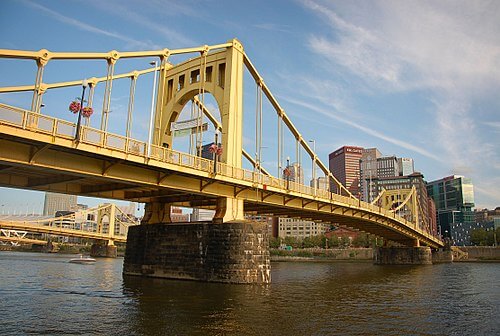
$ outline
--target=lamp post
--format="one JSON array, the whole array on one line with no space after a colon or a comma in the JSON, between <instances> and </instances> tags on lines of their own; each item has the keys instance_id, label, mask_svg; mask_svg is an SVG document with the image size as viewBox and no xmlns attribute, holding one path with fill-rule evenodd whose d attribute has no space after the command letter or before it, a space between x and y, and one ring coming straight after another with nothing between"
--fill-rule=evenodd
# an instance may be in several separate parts
<instances>
[{"instance_id":1,"label":"lamp post","mask_svg":"<svg viewBox=\"0 0 500 336\"><path fill-rule=\"evenodd\" d=\"M287 189L289 189L290 172L290 158L291 157L287 156L287 163L285 171L286 169L286 177L287 185Z\"/></svg>"},{"instance_id":2,"label":"lamp post","mask_svg":"<svg viewBox=\"0 0 500 336\"><path fill-rule=\"evenodd\" d=\"M314 154L312 158L312 173L313 183L314 193L316 193L317 185L315 168L316 154L315 144L316 144L315 140L309 140L313 145L313 150Z\"/></svg>"},{"instance_id":3,"label":"lamp post","mask_svg":"<svg viewBox=\"0 0 500 336\"><path fill-rule=\"evenodd\" d=\"M494 243L494 245L492 246L496 247L497 245L497 241L496 230L496 226L493 226Z\"/></svg>"},{"instance_id":4,"label":"lamp post","mask_svg":"<svg viewBox=\"0 0 500 336\"><path fill-rule=\"evenodd\" d=\"M82 95L80 103L80 108L78 112L78 119L76 127L76 129L75 139L78 143L80 140L80 130L82 113L84 102L85 91L87 86L88 86L88 82L85 78L82 82Z\"/></svg>"},{"instance_id":5,"label":"lamp post","mask_svg":"<svg viewBox=\"0 0 500 336\"><path fill-rule=\"evenodd\" d=\"M217 172L217 159L218 155L217 151L218 147L218 132L216 129L215 134L215 142L216 150L214 152L214 174L218 173Z\"/></svg>"},{"instance_id":6,"label":"lamp post","mask_svg":"<svg viewBox=\"0 0 500 336\"><path fill-rule=\"evenodd\" d=\"M155 104L154 103L156 91L157 71L157 67L158 65L156 60L149 63L150 65L154 66L154 73L153 88L151 101L150 118L148 133L148 141L147 156L150 156L151 151L152 137L153 118L154 108Z\"/></svg>"}]
</instances>

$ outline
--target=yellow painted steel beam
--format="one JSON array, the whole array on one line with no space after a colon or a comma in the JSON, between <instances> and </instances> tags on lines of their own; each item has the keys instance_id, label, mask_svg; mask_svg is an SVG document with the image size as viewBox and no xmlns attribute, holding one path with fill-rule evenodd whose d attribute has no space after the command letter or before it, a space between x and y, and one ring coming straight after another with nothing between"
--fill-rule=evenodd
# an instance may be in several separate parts
<instances>
[{"instance_id":1,"label":"yellow painted steel beam","mask_svg":"<svg viewBox=\"0 0 500 336\"><path fill-rule=\"evenodd\" d=\"M36 224L21 223L12 221L8 222L4 221L0 221L0 228L4 229L15 230L19 230L31 232L36 233L42 233L65 236L74 237L89 238L101 240L105 240L112 239L116 242L126 242L126 236L113 236L112 238L107 234L103 234L92 232L65 228L59 227L47 226Z\"/></svg>"},{"instance_id":2,"label":"yellow painted steel beam","mask_svg":"<svg viewBox=\"0 0 500 336\"><path fill-rule=\"evenodd\" d=\"M44 49L37 51L31 51L7 49L0 49L0 58L33 59L31 60L46 59L48 60L53 59L77 59L81 60L88 59L130 58L147 57L165 57L170 55L190 53L209 51L231 47L232 43L228 42L228 43L212 45L211 46L205 45L197 47L176 49L164 49L151 51L121 52L114 50L107 52L100 52L96 53L90 52L54 52Z\"/></svg>"},{"instance_id":3,"label":"yellow painted steel beam","mask_svg":"<svg viewBox=\"0 0 500 336\"><path fill-rule=\"evenodd\" d=\"M17 242L17 243L28 244L34 244L43 245L47 244L47 241L43 240L32 239L28 238L8 237L4 236L0 236L0 241Z\"/></svg>"},{"instance_id":4,"label":"yellow painted steel beam","mask_svg":"<svg viewBox=\"0 0 500 336\"><path fill-rule=\"evenodd\" d=\"M42 88L43 86L44 91L47 90L65 87L80 86L82 85L82 80L75 80L77 81L72 81L52 83L48 84L46 83L41 83ZM35 85L27 85L25 86L0 87L0 93L20 92L31 91L35 90ZM113 76L113 80L133 77L134 76L138 76L153 72L156 70L152 68L150 69L138 70ZM107 77L93 77L87 79L90 84L95 85L101 82L105 82L107 79Z\"/></svg>"},{"instance_id":5,"label":"yellow painted steel beam","mask_svg":"<svg viewBox=\"0 0 500 336\"><path fill-rule=\"evenodd\" d=\"M254 166L254 169L257 165L257 163L255 161L255 160L246 150L242 149L242 153L245 158ZM272 176L271 175L265 168L260 165L256 168L258 169L264 174L268 176Z\"/></svg>"},{"instance_id":6,"label":"yellow painted steel beam","mask_svg":"<svg viewBox=\"0 0 500 336\"><path fill-rule=\"evenodd\" d=\"M45 152L33 165L47 169L50 168L65 171L73 171L80 170L81 174L88 173L94 170L96 175L101 173L101 164L99 160L83 157L78 158L66 153L63 156L54 149ZM184 190L185 192L201 194L205 193L215 196L232 196L233 191L233 187L227 184L228 180L217 181L200 191L199 177L180 176L173 175L163 181L159 186L155 181L154 185L158 187L165 187L172 190ZM378 225L383 226L380 220L383 215L375 213L373 213L374 219L369 220L353 214L353 209L361 213L368 211L356 208L349 209L350 204L343 204L336 202L339 206L332 210L326 208L322 211L303 209L302 198L307 196L294 193L287 193L293 198L287 204L288 209L293 208L302 210L304 213L316 212L320 212L331 217L332 222L342 221L345 218L359 218L360 222L369 222L378 223ZM147 184L148 177L149 173L155 173L146 171L137 167L116 166L114 170L109 171L106 177L109 179L120 180L134 180L136 183ZM267 205L277 206L282 204L282 197L279 193L279 190L273 190L276 194L266 198L262 202L262 186L261 189L256 191L251 188L242 192L239 196L250 202L259 202L264 207ZM413 236L400 224L389 225L392 229L401 231L408 236ZM9 145L10 148L19 156L23 151ZM23 188L22 183L14 186ZM79 193L79 190L73 190L72 193ZM56 155L61 159L54 161ZM52 163L52 167L46 163L49 161ZM4 184L0 176L0 184ZM241 183L241 181L233 181L233 183ZM3 147L0 141L0 150ZM29 150L25 150L24 153L29 153ZM92 165L97 169L91 169ZM314 206L315 210L320 206ZM90 163L93 159L95 164ZM397 221L395 215L393 220ZM420 240L425 241L424 237ZM26 162L28 157L26 154Z\"/></svg>"},{"instance_id":7,"label":"yellow painted steel beam","mask_svg":"<svg viewBox=\"0 0 500 336\"><path fill-rule=\"evenodd\" d=\"M53 121L52 130L39 133L40 129L22 128L26 123L21 120L14 124L0 122L0 164L5 167L16 166L30 171L29 175L18 175L18 170L8 170L0 173L0 185L29 189L29 178L38 172L48 175L71 175L91 178L106 184L115 183L135 184L140 189L152 190L157 189L173 190L210 197L219 197L238 198L248 203L254 203L264 208L281 208L296 209L309 218L316 214L330 217L332 222L357 220L368 225L375 224L400 233L401 239L417 236L424 243L428 241L430 246L441 246L442 242L422 231L413 224L379 207L343 196L328 193L313 195L308 187L290 183L290 190L285 187L285 181L242 169L220 164L216 175L213 174L212 161L162 148L162 152L152 154L161 156L145 157L140 151L136 152L128 148L109 147L105 143L87 143L84 136L81 142L76 143L72 136L60 135L55 132L59 121L53 118L45 117ZM76 194L82 194L82 185L76 180L65 184L42 186L37 189ZM112 191L111 198L124 199L126 194L123 190ZM23 119L29 120L31 112L17 109ZM33 161L34 150L46 147ZM103 132L104 139L117 136ZM210 181L210 184L204 184L199 181ZM10 135L2 140L2 134ZM83 134L91 129L85 128Z\"/></svg>"}]
</instances>

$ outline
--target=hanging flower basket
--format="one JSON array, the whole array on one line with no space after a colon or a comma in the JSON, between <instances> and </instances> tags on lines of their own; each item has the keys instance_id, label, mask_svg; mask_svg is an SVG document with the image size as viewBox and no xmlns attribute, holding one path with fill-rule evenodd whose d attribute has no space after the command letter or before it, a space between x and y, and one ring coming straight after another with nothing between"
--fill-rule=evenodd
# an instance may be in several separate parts
<instances>
[{"instance_id":1,"label":"hanging flower basket","mask_svg":"<svg viewBox=\"0 0 500 336\"><path fill-rule=\"evenodd\" d=\"M79 112L81 107L81 106L80 102L75 100L76 101L72 101L69 106L69 111L75 114Z\"/></svg>"},{"instance_id":2,"label":"hanging flower basket","mask_svg":"<svg viewBox=\"0 0 500 336\"><path fill-rule=\"evenodd\" d=\"M223 151L222 145L218 147L217 148L216 153L218 156L222 155Z\"/></svg>"},{"instance_id":3,"label":"hanging flower basket","mask_svg":"<svg viewBox=\"0 0 500 336\"><path fill-rule=\"evenodd\" d=\"M211 153L216 153L216 152L218 148L218 147L215 143L213 144L209 147L210 154Z\"/></svg>"},{"instance_id":4,"label":"hanging flower basket","mask_svg":"<svg viewBox=\"0 0 500 336\"><path fill-rule=\"evenodd\" d=\"M93 113L93 108L88 106L82 109L82 114L84 117L89 118Z\"/></svg>"},{"instance_id":5,"label":"hanging flower basket","mask_svg":"<svg viewBox=\"0 0 500 336\"><path fill-rule=\"evenodd\" d=\"M214 142L209 148L210 153L214 153L218 156L222 155L223 151L222 146L217 146Z\"/></svg>"}]
</instances>

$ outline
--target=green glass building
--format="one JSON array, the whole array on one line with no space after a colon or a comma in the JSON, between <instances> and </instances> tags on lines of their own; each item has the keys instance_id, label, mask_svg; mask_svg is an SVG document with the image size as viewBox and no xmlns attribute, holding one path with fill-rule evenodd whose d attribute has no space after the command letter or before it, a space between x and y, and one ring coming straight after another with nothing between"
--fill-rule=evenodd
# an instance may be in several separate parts
<instances>
[{"instance_id":1,"label":"green glass building","mask_svg":"<svg viewBox=\"0 0 500 336\"><path fill-rule=\"evenodd\" d=\"M477 227L473 210L474 204L474 198L473 185L471 179L456 175L453 175L439 180L434 181L427 183L427 191L429 196L434 200L436 207L438 222L438 229L443 237L451 239L454 245L470 245L470 232Z\"/></svg>"}]
</instances>

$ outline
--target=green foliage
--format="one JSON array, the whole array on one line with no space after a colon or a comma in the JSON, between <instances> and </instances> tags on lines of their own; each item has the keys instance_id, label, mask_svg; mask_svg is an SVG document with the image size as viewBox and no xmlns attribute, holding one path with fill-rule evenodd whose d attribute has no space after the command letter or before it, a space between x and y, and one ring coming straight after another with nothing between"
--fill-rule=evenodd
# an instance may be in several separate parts
<instances>
[{"instance_id":1,"label":"green foliage","mask_svg":"<svg viewBox=\"0 0 500 336\"><path fill-rule=\"evenodd\" d=\"M350 246L351 244L351 240L347 237L343 236L345 237L341 237L339 247L346 248Z\"/></svg>"},{"instance_id":2,"label":"green foliage","mask_svg":"<svg viewBox=\"0 0 500 336\"><path fill-rule=\"evenodd\" d=\"M297 239L298 238L292 237L290 237L288 236L283 239L282 240L283 243L287 245L291 246L294 248L298 248L302 247L302 242Z\"/></svg>"},{"instance_id":3,"label":"green foliage","mask_svg":"<svg viewBox=\"0 0 500 336\"><path fill-rule=\"evenodd\" d=\"M309 258L313 257L313 253L312 253L308 251L298 251L297 254L298 257L305 257Z\"/></svg>"},{"instance_id":4,"label":"green foliage","mask_svg":"<svg viewBox=\"0 0 500 336\"><path fill-rule=\"evenodd\" d=\"M335 248L339 247L340 243L340 241L337 236L333 235L329 238L328 239L328 248Z\"/></svg>"},{"instance_id":5,"label":"green foliage","mask_svg":"<svg viewBox=\"0 0 500 336\"><path fill-rule=\"evenodd\" d=\"M305 237L302 241L302 247L304 248L308 248L319 247L324 248L326 241L326 240L323 235L316 235L318 236Z\"/></svg>"},{"instance_id":6,"label":"green foliage","mask_svg":"<svg viewBox=\"0 0 500 336\"><path fill-rule=\"evenodd\" d=\"M476 229L471 231L471 235L470 238L471 242L473 245L482 246L493 246L495 242L495 236L496 234L497 243L498 245L498 240L500 236L500 227L495 231L491 230L487 230L483 228Z\"/></svg>"},{"instance_id":7,"label":"green foliage","mask_svg":"<svg viewBox=\"0 0 500 336\"><path fill-rule=\"evenodd\" d=\"M368 235L365 233L361 233L355 238L354 238L351 244L354 247L370 247L370 241Z\"/></svg>"},{"instance_id":8,"label":"green foliage","mask_svg":"<svg viewBox=\"0 0 500 336\"><path fill-rule=\"evenodd\" d=\"M270 237L269 240L269 247L272 248L278 248L280 245L280 238L278 237Z\"/></svg>"}]
</instances>

